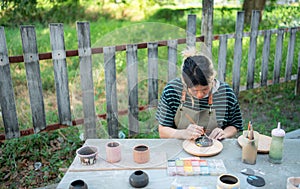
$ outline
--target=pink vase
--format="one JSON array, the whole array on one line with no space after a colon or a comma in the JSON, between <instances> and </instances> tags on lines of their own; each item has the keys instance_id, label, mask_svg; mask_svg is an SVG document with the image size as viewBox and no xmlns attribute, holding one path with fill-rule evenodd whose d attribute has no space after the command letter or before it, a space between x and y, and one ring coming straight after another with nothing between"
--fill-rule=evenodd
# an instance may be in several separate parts
<instances>
[{"instance_id":1,"label":"pink vase","mask_svg":"<svg viewBox=\"0 0 300 189\"><path fill-rule=\"evenodd\" d=\"M115 163L120 161L121 159L121 144L118 142L114 141L112 142L108 142L106 145L106 161L110 163Z\"/></svg>"}]
</instances>

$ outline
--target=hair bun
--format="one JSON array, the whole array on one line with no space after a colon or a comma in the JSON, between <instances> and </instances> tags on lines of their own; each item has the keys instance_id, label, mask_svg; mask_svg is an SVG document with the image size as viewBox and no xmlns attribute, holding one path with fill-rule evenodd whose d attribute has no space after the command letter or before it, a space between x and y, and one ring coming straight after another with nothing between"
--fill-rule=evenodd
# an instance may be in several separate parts
<instances>
[{"instance_id":1,"label":"hair bun","mask_svg":"<svg viewBox=\"0 0 300 189\"><path fill-rule=\"evenodd\" d=\"M184 50L182 51L182 55L184 59L189 58L187 57L192 57L198 55L199 53L196 49L196 47L189 47L189 46Z\"/></svg>"}]
</instances>

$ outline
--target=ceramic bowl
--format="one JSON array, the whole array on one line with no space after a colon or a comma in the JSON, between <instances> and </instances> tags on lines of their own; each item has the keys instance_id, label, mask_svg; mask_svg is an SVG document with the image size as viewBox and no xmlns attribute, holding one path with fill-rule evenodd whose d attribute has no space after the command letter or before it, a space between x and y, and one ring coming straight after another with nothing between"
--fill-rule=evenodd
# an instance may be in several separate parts
<instances>
[{"instance_id":1,"label":"ceramic bowl","mask_svg":"<svg viewBox=\"0 0 300 189\"><path fill-rule=\"evenodd\" d=\"M213 140L205 136L200 136L202 137L198 137L195 141L195 144L200 147L208 147L213 145Z\"/></svg>"},{"instance_id":2,"label":"ceramic bowl","mask_svg":"<svg viewBox=\"0 0 300 189\"><path fill-rule=\"evenodd\" d=\"M233 175L229 174L223 174L219 176L217 182L217 189L239 189L240 187L240 183L239 178Z\"/></svg>"},{"instance_id":3,"label":"ceramic bowl","mask_svg":"<svg viewBox=\"0 0 300 189\"><path fill-rule=\"evenodd\" d=\"M287 185L286 189L298 189L300 186L300 177L290 177L288 178L287 179Z\"/></svg>"},{"instance_id":4,"label":"ceramic bowl","mask_svg":"<svg viewBox=\"0 0 300 189\"><path fill-rule=\"evenodd\" d=\"M149 182L149 178L147 174L148 173L146 173L141 170L138 170L134 172L130 175L129 180L129 182L131 186L137 188L141 188L147 186L147 185Z\"/></svg>"},{"instance_id":5,"label":"ceramic bowl","mask_svg":"<svg viewBox=\"0 0 300 189\"><path fill-rule=\"evenodd\" d=\"M84 146L76 150L76 153L79 157L82 165L91 165L95 163L96 162L96 158L98 153L98 151L97 147L89 145L85 146Z\"/></svg>"},{"instance_id":6,"label":"ceramic bowl","mask_svg":"<svg viewBox=\"0 0 300 189\"><path fill-rule=\"evenodd\" d=\"M88 187L86 183L82 180L76 180L72 181L69 187L69 189L88 189Z\"/></svg>"}]
</instances>

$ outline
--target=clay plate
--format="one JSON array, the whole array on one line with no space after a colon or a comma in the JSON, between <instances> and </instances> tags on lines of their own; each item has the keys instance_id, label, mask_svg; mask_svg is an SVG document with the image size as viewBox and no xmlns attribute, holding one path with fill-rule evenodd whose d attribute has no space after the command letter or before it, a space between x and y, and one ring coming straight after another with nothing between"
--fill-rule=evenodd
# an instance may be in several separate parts
<instances>
[{"instance_id":1,"label":"clay plate","mask_svg":"<svg viewBox=\"0 0 300 189\"><path fill-rule=\"evenodd\" d=\"M213 139L213 144L212 146L204 147L200 147L195 144L195 140L185 140L183 143L183 149L188 153L197 156L205 156L203 157L213 156L221 152L223 148L223 144L220 141Z\"/></svg>"},{"instance_id":2,"label":"clay plate","mask_svg":"<svg viewBox=\"0 0 300 189\"><path fill-rule=\"evenodd\" d=\"M269 136L264 135L260 134L259 133L255 131L254 134L255 135L259 136L258 145L258 153L269 153L271 142L272 138ZM243 131L243 135L239 136L238 138L238 142L241 147L244 142L245 136L247 136L247 132L249 131Z\"/></svg>"}]
</instances>

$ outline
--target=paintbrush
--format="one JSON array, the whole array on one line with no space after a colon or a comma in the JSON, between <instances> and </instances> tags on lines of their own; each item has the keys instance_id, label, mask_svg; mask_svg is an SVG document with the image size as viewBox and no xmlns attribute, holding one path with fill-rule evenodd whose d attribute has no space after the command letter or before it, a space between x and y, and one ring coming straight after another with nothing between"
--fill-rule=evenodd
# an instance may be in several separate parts
<instances>
[{"instance_id":1,"label":"paintbrush","mask_svg":"<svg viewBox=\"0 0 300 189\"><path fill-rule=\"evenodd\" d=\"M253 140L254 138L254 132L253 134L254 130L253 132L253 126L251 122L250 123L250 130L248 132L248 138L249 140Z\"/></svg>"},{"instance_id":2,"label":"paintbrush","mask_svg":"<svg viewBox=\"0 0 300 189\"><path fill-rule=\"evenodd\" d=\"M247 138L250 139L250 131L251 125L251 121L250 120L248 124L248 128L247 132L248 130L247 134Z\"/></svg>"},{"instance_id":3,"label":"paintbrush","mask_svg":"<svg viewBox=\"0 0 300 189\"><path fill-rule=\"evenodd\" d=\"M197 125L195 121L187 114L185 114L185 117L193 124ZM204 131L203 134L208 138L209 138Z\"/></svg>"}]
</instances>

